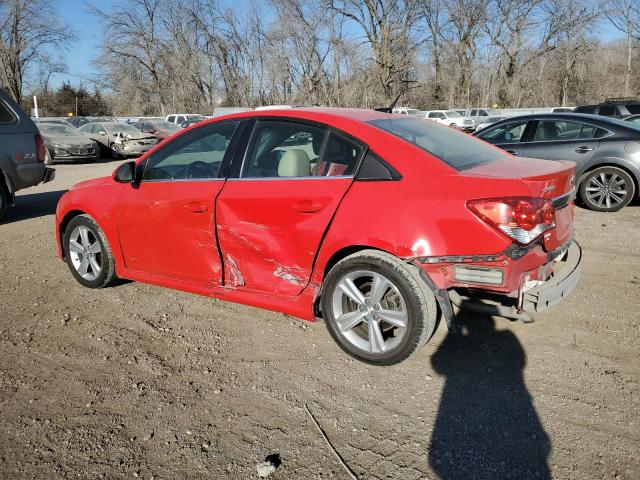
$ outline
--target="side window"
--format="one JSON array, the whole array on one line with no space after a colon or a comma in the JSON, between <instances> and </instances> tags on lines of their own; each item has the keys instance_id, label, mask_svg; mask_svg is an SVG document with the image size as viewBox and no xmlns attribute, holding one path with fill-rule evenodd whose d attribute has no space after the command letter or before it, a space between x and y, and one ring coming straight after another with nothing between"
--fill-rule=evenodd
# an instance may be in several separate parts
<instances>
[{"instance_id":1,"label":"side window","mask_svg":"<svg viewBox=\"0 0 640 480\"><path fill-rule=\"evenodd\" d=\"M201 128L172 142L152 156L148 162L143 175L143 181L164 180L213 179L217 177L225 155L239 121L230 121Z\"/></svg>"},{"instance_id":2,"label":"side window","mask_svg":"<svg viewBox=\"0 0 640 480\"><path fill-rule=\"evenodd\" d=\"M480 116L489 116L489 114L484 110L480 110L479 113Z\"/></svg>"},{"instance_id":3,"label":"side window","mask_svg":"<svg viewBox=\"0 0 640 480\"><path fill-rule=\"evenodd\" d=\"M583 107L578 107L574 110L576 114L577 113L590 114L595 114L596 112L596 107L594 106L581 106Z\"/></svg>"},{"instance_id":4,"label":"side window","mask_svg":"<svg viewBox=\"0 0 640 480\"><path fill-rule=\"evenodd\" d=\"M167 117L167 121L173 123L175 123L175 116L171 115L172 116Z\"/></svg>"},{"instance_id":5,"label":"side window","mask_svg":"<svg viewBox=\"0 0 640 480\"><path fill-rule=\"evenodd\" d=\"M580 139L594 139L601 138L605 136L609 133L607 130L583 123L580 135Z\"/></svg>"},{"instance_id":6,"label":"side window","mask_svg":"<svg viewBox=\"0 0 640 480\"><path fill-rule=\"evenodd\" d=\"M357 163L361 156L363 151L363 147L339 134L331 132L327 141L320 161L312 168L311 176L348 176L354 174Z\"/></svg>"},{"instance_id":7,"label":"side window","mask_svg":"<svg viewBox=\"0 0 640 480\"><path fill-rule=\"evenodd\" d=\"M0 124L9 124L16 123L17 119L11 110L8 106L3 103L5 102L0 101Z\"/></svg>"},{"instance_id":8,"label":"side window","mask_svg":"<svg viewBox=\"0 0 640 480\"><path fill-rule=\"evenodd\" d=\"M604 105L599 107L599 115L608 116L612 116L616 114L616 106L614 105Z\"/></svg>"},{"instance_id":9,"label":"side window","mask_svg":"<svg viewBox=\"0 0 640 480\"><path fill-rule=\"evenodd\" d=\"M254 131L243 164L241 177L248 178L310 177L318 170L318 163L326 133L326 128L302 123L274 120L258 121Z\"/></svg>"},{"instance_id":10,"label":"side window","mask_svg":"<svg viewBox=\"0 0 640 480\"><path fill-rule=\"evenodd\" d=\"M100 125L94 125L94 132L100 135L104 134L106 135L107 133L105 129L105 128Z\"/></svg>"},{"instance_id":11,"label":"side window","mask_svg":"<svg viewBox=\"0 0 640 480\"><path fill-rule=\"evenodd\" d=\"M477 116L477 110L474 109L473 111L472 109L469 116Z\"/></svg>"},{"instance_id":12,"label":"side window","mask_svg":"<svg viewBox=\"0 0 640 480\"><path fill-rule=\"evenodd\" d=\"M493 144L511 143L515 143L519 142L525 130L528 121L520 121L518 122L512 122L498 126L489 130L479 137Z\"/></svg>"},{"instance_id":13,"label":"side window","mask_svg":"<svg viewBox=\"0 0 640 480\"><path fill-rule=\"evenodd\" d=\"M534 141L550 141L573 140L580 139L582 124L576 122L558 121L539 121L536 132L534 137Z\"/></svg>"},{"instance_id":14,"label":"side window","mask_svg":"<svg viewBox=\"0 0 640 480\"><path fill-rule=\"evenodd\" d=\"M437 118L437 112L431 112L428 114L428 118Z\"/></svg>"}]
</instances>

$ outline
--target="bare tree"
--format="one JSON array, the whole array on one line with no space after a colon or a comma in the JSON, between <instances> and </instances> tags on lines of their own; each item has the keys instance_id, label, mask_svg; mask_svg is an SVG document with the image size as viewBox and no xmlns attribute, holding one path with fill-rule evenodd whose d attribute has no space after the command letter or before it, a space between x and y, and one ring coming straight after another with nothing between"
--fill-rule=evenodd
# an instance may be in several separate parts
<instances>
[{"instance_id":1,"label":"bare tree","mask_svg":"<svg viewBox=\"0 0 640 480\"><path fill-rule=\"evenodd\" d=\"M0 5L0 84L4 85L17 102L21 103L26 76L33 65L46 60L45 52L48 47L60 49L64 49L73 37L65 27L58 22L51 3L41 0L5 0Z\"/></svg>"},{"instance_id":2,"label":"bare tree","mask_svg":"<svg viewBox=\"0 0 640 480\"><path fill-rule=\"evenodd\" d=\"M624 95L629 96L631 93L630 82L632 74L632 63L634 44L640 36L640 1L636 0L608 0L604 5L605 9L604 12L611 24L625 35L626 39L626 65L624 85Z\"/></svg>"}]
</instances>

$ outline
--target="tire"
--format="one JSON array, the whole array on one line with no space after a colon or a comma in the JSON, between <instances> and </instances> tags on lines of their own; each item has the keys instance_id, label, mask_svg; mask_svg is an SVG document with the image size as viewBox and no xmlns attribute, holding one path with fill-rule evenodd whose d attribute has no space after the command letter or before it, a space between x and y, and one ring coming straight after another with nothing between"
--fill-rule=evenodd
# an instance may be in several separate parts
<instances>
[{"instance_id":1,"label":"tire","mask_svg":"<svg viewBox=\"0 0 640 480\"><path fill-rule=\"evenodd\" d=\"M619 210L628 205L635 196L635 185L631 176L625 171L619 168L610 166L605 166L594 169L586 174L580 184L579 192L581 200L586 207L591 210L603 212L614 212Z\"/></svg>"},{"instance_id":2,"label":"tire","mask_svg":"<svg viewBox=\"0 0 640 480\"><path fill-rule=\"evenodd\" d=\"M111 248L101 228L87 215L80 215L73 218L66 227L63 238L63 245L66 261L73 276L80 284L88 288L103 288L113 284L116 279L115 270L115 263Z\"/></svg>"},{"instance_id":3,"label":"tire","mask_svg":"<svg viewBox=\"0 0 640 480\"><path fill-rule=\"evenodd\" d=\"M45 149L45 159L44 161L45 165L51 165L53 162L53 158L51 155L50 151L47 149Z\"/></svg>"},{"instance_id":4,"label":"tire","mask_svg":"<svg viewBox=\"0 0 640 480\"><path fill-rule=\"evenodd\" d=\"M111 158L115 160L117 160L123 158L123 156L119 153L116 150L112 145L110 148L111 154Z\"/></svg>"},{"instance_id":5,"label":"tire","mask_svg":"<svg viewBox=\"0 0 640 480\"><path fill-rule=\"evenodd\" d=\"M340 348L353 357L368 364L383 366L398 364L416 353L428 340L434 332L437 321L437 309L435 296L419 275L417 268L387 253L374 250L365 250L344 258L331 269L323 284L321 302L322 313L329 332ZM352 290L354 285L362 297ZM357 296L361 299L360 303L353 301ZM392 320L394 324L388 323L387 319Z\"/></svg>"},{"instance_id":6,"label":"tire","mask_svg":"<svg viewBox=\"0 0 640 480\"><path fill-rule=\"evenodd\" d=\"M9 207L9 196L1 180L0 181L0 221L3 219L6 214ZM0 174L1 176L1 171Z\"/></svg>"}]
</instances>

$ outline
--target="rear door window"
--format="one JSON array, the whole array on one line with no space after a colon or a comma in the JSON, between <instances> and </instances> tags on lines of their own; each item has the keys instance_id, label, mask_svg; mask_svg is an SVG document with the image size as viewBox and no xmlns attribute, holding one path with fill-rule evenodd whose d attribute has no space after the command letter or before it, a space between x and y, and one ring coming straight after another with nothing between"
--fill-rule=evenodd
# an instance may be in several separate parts
<instances>
[{"instance_id":1,"label":"rear door window","mask_svg":"<svg viewBox=\"0 0 640 480\"><path fill-rule=\"evenodd\" d=\"M633 115L640 114L640 104L627 104L626 107L630 114Z\"/></svg>"},{"instance_id":2,"label":"rear door window","mask_svg":"<svg viewBox=\"0 0 640 480\"><path fill-rule=\"evenodd\" d=\"M614 105L604 105L599 107L599 115L608 116L612 116L616 114L616 106Z\"/></svg>"},{"instance_id":3,"label":"rear door window","mask_svg":"<svg viewBox=\"0 0 640 480\"><path fill-rule=\"evenodd\" d=\"M12 110L5 103L0 100L0 124L11 124L16 123L17 119Z\"/></svg>"},{"instance_id":4,"label":"rear door window","mask_svg":"<svg viewBox=\"0 0 640 480\"><path fill-rule=\"evenodd\" d=\"M581 131L583 124L577 122L557 121L539 121L534 138L534 141L559 141L576 140L581 138Z\"/></svg>"}]
</instances>

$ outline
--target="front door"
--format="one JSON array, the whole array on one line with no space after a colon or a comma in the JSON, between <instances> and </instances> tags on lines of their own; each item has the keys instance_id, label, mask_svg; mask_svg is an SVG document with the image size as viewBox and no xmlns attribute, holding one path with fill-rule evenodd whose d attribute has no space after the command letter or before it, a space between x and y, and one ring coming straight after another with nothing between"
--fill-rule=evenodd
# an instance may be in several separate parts
<instances>
[{"instance_id":1,"label":"front door","mask_svg":"<svg viewBox=\"0 0 640 480\"><path fill-rule=\"evenodd\" d=\"M139 187L125 185L116 212L120 243L126 267L131 270L163 277L213 286L220 284L222 267L216 241L215 220L215 200L224 185L224 178L219 178L220 170L226 155L230 153L229 145L239 122L230 121L203 126L176 139L148 158Z\"/></svg>"},{"instance_id":2,"label":"front door","mask_svg":"<svg viewBox=\"0 0 640 480\"><path fill-rule=\"evenodd\" d=\"M356 166L364 151L364 147L353 140L319 125L282 120L259 120L253 130L239 177L227 181L217 201L218 236L225 267L225 286L280 295L291 296L299 294L309 281L315 257L324 234L337 208L352 182Z\"/></svg>"}]
</instances>

